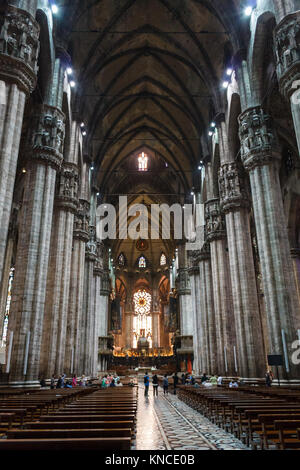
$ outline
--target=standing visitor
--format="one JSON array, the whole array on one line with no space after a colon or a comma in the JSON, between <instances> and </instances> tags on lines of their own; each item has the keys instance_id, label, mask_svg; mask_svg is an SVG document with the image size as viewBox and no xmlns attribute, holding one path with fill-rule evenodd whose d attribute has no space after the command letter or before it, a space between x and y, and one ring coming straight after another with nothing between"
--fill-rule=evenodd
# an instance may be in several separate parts
<instances>
[{"instance_id":1,"label":"standing visitor","mask_svg":"<svg viewBox=\"0 0 300 470\"><path fill-rule=\"evenodd\" d=\"M146 370L144 377L145 393L146 398L148 396L149 388L149 384L150 382L148 373Z\"/></svg>"},{"instance_id":2,"label":"standing visitor","mask_svg":"<svg viewBox=\"0 0 300 470\"><path fill-rule=\"evenodd\" d=\"M168 394L168 384L169 386L167 374L165 374L163 381L163 385L164 395L167 394Z\"/></svg>"},{"instance_id":3,"label":"standing visitor","mask_svg":"<svg viewBox=\"0 0 300 470\"><path fill-rule=\"evenodd\" d=\"M158 396L158 378L156 374L155 374L152 379L153 389L153 394L154 396Z\"/></svg>"}]
</instances>

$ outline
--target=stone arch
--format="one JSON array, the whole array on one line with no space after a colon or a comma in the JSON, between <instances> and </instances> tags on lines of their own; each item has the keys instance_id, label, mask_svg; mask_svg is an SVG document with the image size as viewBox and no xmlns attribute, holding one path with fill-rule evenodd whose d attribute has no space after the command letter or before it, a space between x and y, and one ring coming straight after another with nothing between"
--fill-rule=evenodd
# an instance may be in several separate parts
<instances>
[{"instance_id":1,"label":"stone arch","mask_svg":"<svg viewBox=\"0 0 300 470\"><path fill-rule=\"evenodd\" d=\"M252 36L249 50L250 52L248 57L250 81L251 90L253 98L252 99L252 105L259 105L263 103L266 87L264 77L267 72L265 57L268 52L273 53L272 47L268 51L268 46L270 42L273 44L273 31L276 25L275 13L269 10L264 12L256 18L256 21L252 29Z\"/></svg>"},{"instance_id":2,"label":"stone arch","mask_svg":"<svg viewBox=\"0 0 300 470\"><path fill-rule=\"evenodd\" d=\"M39 69L38 74L38 83L37 85L39 97L43 103L45 101L51 85L52 78L54 66L55 56L52 33L52 18L50 10L47 8L37 9L36 15L36 19L39 24L40 28L40 49L38 61L38 65Z\"/></svg>"}]
</instances>

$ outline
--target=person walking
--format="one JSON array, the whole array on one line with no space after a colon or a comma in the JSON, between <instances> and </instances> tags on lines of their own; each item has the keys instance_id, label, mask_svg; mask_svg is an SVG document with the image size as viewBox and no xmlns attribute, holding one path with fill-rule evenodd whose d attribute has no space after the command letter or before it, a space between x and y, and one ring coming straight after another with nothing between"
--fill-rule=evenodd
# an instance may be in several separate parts
<instances>
[{"instance_id":1,"label":"person walking","mask_svg":"<svg viewBox=\"0 0 300 470\"><path fill-rule=\"evenodd\" d=\"M167 394L168 394L168 386L169 386L167 374L165 374L163 381L163 387L164 395Z\"/></svg>"},{"instance_id":2,"label":"person walking","mask_svg":"<svg viewBox=\"0 0 300 470\"><path fill-rule=\"evenodd\" d=\"M144 377L145 392L145 396L148 397L149 387L150 382L148 373L146 370Z\"/></svg>"},{"instance_id":3,"label":"person walking","mask_svg":"<svg viewBox=\"0 0 300 470\"><path fill-rule=\"evenodd\" d=\"M153 396L158 396L158 378L156 374L155 374L152 379L153 389Z\"/></svg>"},{"instance_id":4,"label":"person walking","mask_svg":"<svg viewBox=\"0 0 300 470\"><path fill-rule=\"evenodd\" d=\"M178 383L179 379L177 373L177 371L174 375L173 380L173 385L174 395L176 395L176 390Z\"/></svg>"}]
</instances>

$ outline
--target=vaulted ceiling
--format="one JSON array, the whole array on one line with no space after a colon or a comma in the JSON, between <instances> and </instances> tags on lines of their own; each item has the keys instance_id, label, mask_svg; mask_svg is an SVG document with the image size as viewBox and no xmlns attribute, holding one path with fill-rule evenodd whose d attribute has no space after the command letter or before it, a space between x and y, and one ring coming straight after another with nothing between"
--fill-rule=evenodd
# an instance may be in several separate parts
<instances>
[{"instance_id":1,"label":"vaulted ceiling","mask_svg":"<svg viewBox=\"0 0 300 470\"><path fill-rule=\"evenodd\" d=\"M108 203L118 194L131 194L131 199L146 197L148 203L183 202L199 177L198 162L208 155L207 130L209 123L222 99L222 77L240 38L240 2L232 0L62 0L60 5L63 17L59 21L60 33L68 38L68 45L77 81L76 108L85 121L88 133L86 140L95 165L97 182ZM142 150L149 154L149 172L137 172L136 157Z\"/></svg>"}]
</instances>

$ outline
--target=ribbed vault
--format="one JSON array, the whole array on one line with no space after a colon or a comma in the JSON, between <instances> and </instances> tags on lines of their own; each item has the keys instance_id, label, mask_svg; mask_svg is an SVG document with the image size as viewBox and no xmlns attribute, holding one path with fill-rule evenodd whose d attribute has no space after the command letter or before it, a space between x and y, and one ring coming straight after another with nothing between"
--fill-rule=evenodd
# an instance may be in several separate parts
<instances>
[{"instance_id":1,"label":"ribbed vault","mask_svg":"<svg viewBox=\"0 0 300 470\"><path fill-rule=\"evenodd\" d=\"M237 37L241 40L241 35L237 28L237 3L232 0L221 1L189 0L97 0L75 1L62 1L64 36L69 32L69 52L72 58L78 84L74 101L78 114L86 123L89 146L86 150L93 161L95 169L95 180L105 201L113 203L118 194L131 194L131 202L147 194L148 203L177 202L183 203L199 175L198 162L207 156L207 126L222 102L221 78L235 51L240 48ZM141 174L137 171L135 159L142 150L149 155L149 172Z\"/></svg>"}]
</instances>

